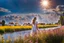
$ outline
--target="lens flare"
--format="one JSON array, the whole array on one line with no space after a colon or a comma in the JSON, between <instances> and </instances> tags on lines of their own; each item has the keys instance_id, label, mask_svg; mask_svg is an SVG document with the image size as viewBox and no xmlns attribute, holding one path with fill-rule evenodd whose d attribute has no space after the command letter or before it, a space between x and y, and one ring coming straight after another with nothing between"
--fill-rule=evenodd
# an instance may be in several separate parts
<instances>
[{"instance_id":1,"label":"lens flare","mask_svg":"<svg viewBox=\"0 0 64 43\"><path fill-rule=\"evenodd\" d=\"M46 7L48 7L49 3L49 1L47 0L42 0L41 2L41 6Z\"/></svg>"}]
</instances>

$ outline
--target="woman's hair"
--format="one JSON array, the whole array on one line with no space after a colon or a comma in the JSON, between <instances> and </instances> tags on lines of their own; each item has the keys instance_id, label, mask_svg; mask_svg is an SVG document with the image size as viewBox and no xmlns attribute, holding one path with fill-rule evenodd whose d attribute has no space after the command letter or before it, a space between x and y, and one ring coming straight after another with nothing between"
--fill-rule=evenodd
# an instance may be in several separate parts
<instances>
[{"instance_id":1,"label":"woman's hair","mask_svg":"<svg viewBox=\"0 0 64 43\"><path fill-rule=\"evenodd\" d=\"M32 24L35 24L36 18L35 16L32 21Z\"/></svg>"}]
</instances>

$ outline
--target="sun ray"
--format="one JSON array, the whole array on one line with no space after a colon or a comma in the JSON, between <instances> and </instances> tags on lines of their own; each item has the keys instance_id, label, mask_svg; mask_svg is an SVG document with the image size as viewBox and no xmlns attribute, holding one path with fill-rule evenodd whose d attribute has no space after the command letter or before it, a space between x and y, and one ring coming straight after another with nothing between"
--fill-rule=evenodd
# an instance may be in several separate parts
<instances>
[{"instance_id":1,"label":"sun ray","mask_svg":"<svg viewBox=\"0 0 64 43\"><path fill-rule=\"evenodd\" d=\"M40 2L42 7L48 7L49 3L49 1L47 0L43 0Z\"/></svg>"}]
</instances>

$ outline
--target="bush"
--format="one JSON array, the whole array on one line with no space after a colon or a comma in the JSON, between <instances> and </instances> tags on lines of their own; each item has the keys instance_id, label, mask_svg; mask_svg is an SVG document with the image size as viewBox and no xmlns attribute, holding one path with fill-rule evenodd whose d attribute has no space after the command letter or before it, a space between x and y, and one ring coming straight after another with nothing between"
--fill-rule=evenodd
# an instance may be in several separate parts
<instances>
[{"instance_id":1,"label":"bush","mask_svg":"<svg viewBox=\"0 0 64 43\"><path fill-rule=\"evenodd\" d=\"M3 34L4 32L4 30L0 30L0 34Z\"/></svg>"},{"instance_id":2,"label":"bush","mask_svg":"<svg viewBox=\"0 0 64 43\"><path fill-rule=\"evenodd\" d=\"M5 32L14 32L14 30L12 29L5 29Z\"/></svg>"},{"instance_id":3,"label":"bush","mask_svg":"<svg viewBox=\"0 0 64 43\"><path fill-rule=\"evenodd\" d=\"M50 35L46 38L46 42L49 43L61 43L64 37L63 36L53 35L55 36L51 35Z\"/></svg>"}]
</instances>

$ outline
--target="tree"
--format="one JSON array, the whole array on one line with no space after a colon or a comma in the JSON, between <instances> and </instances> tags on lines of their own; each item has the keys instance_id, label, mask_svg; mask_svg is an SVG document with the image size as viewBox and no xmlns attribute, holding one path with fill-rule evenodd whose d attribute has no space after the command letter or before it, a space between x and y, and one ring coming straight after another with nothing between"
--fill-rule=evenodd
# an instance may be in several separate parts
<instances>
[{"instance_id":1,"label":"tree","mask_svg":"<svg viewBox=\"0 0 64 43\"><path fill-rule=\"evenodd\" d=\"M61 25L64 25L64 5L60 5L55 8L59 9L60 10L56 10L62 15L60 15L60 19ZM58 13L57 12L57 14L58 14Z\"/></svg>"},{"instance_id":2,"label":"tree","mask_svg":"<svg viewBox=\"0 0 64 43\"><path fill-rule=\"evenodd\" d=\"M2 20L2 26L5 26L5 20Z\"/></svg>"},{"instance_id":3,"label":"tree","mask_svg":"<svg viewBox=\"0 0 64 43\"><path fill-rule=\"evenodd\" d=\"M55 13L59 15L60 15L60 19L61 25L64 25L64 13L62 13L64 11L58 11L53 10ZM58 13L59 12L60 12L60 14Z\"/></svg>"},{"instance_id":4,"label":"tree","mask_svg":"<svg viewBox=\"0 0 64 43\"><path fill-rule=\"evenodd\" d=\"M60 16L61 25L64 25L64 16ZM64 13L63 12L63 14L64 14Z\"/></svg>"}]
</instances>

